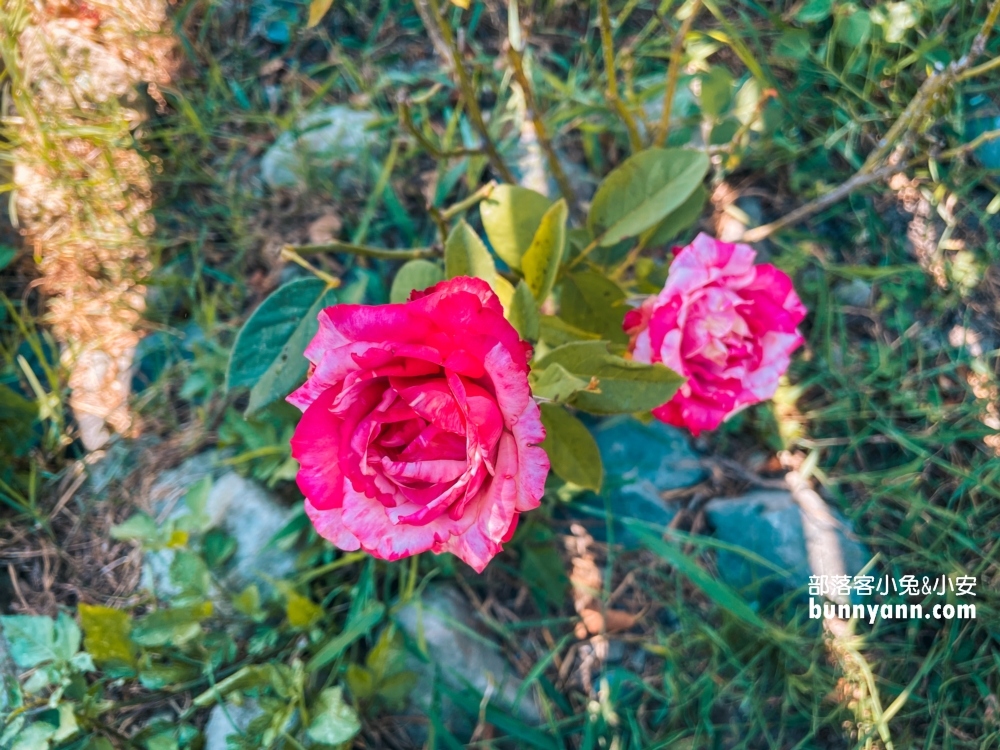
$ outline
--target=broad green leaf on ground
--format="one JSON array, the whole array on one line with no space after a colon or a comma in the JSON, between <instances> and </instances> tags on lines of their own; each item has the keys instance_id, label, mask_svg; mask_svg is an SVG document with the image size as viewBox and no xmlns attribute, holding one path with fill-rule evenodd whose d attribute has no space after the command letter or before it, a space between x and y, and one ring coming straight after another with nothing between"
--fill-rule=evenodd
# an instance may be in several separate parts
<instances>
[{"instance_id":1,"label":"broad green leaf on ground","mask_svg":"<svg viewBox=\"0 0 1000 750\"><path fill-rule=\"evenodd\" d=\"M566 403L576 392L584 390L592 386L596 389L596 383L589 378L582 378L572 374L561 365L556 362L539 371L533 370L529 375L529 381L533 396L555 402Z\"/></svg>"},{"instance_id":2,"label":"broad green leaf on ground","mask_svg":"<svg viewBox=\"0 0 1000 750\"><path fill-rule=\"evenodd\" d=\"M20 731L13 740L13 744L10 745L11 750L49 750L51 740L59 729L54 725L44 721L35 721Z\"/></svg>"},{"instance_id":3,"label":"broad green leaf on ground","mask_svg":"<svg viewBox=\"0 0 1000 750\"><path fill-rule=\"evenodd\" d=\"M480 203L480 214L487 237L498 256L514 270L521 270L521 259L530 246L543 217L552 203L550 199L530 189L509 185L499 185L493 190L488 198Z\"/></svg>"},{"instance_id":4,"label":"broad green leaf on ground","mask_svg":"<svg viewBox=\"0 0 1000 750\"><path fill-rule=\"evenodd\" d=\"M55 622L47 616L33 615L11 615L0 617L0 623L10 648L10 653L16 665L22 669L31 669L41 664L60 661L61 650L56 647Z\"/></svg>"},{"instance_id":5,"label":"broad green leaf on ground","mask_svg":"<svg viewBox=\"0 0 1000 750\"><path fill-rule=\"evenodd\" d=\"M287 283L271 294L251 315L237 336L229 361L226 377L226 388L250 387L250 399L245 414L252 414L286 396L306 378L308 363L302 353L318 329L317 315L325 307L336 304L337 293L318 278L305 278Z\"/></svg>"},{"instance_id":6,"label":"broad green leaf on ground","mask_svg":"<svg viewBox=\"0 0 1000 750\"><path fill-rule=\"evenodd\" d=\"M496 279L496 268L492 256L484 243L468 223L462 220L453 229L446 240L444 253L445 267L445 274L448 279L463 276L469 276L483 279L493 287Z\"/></svg>"},{"instance_id":7,"label":"broad green leaf on ground","mask_svg":"<svg viewBox=\"0 0 1000 750\"><path fill-rule=\"evenodd\" d=\"M539 338L539 313L537 303L524 280L520 280L515 288L509 304L506 309L508 319L523 340L534 341Z\"/></svg>"},{"instance_id":8,"label":"broad green leaf on ground","mask_svg":"<svg viewBox=\"0 0 1000 750\"><path fill-rule=\"evenodd\" d=\"M425 259L415 259L409 261L399 268L395 276L390 291L390 302L395 303L407 302L411 292L415 290L421 291L435 285L444 279L444 274L438 264Z\"/></svg>"},{"instance_id":9,"label":"broad green leaf on ground","mask_svg":"<svg viewBox=\"0 0 1000 750\"><path fill-rule=\"evenodd\" d=\"M153 546L161 544L164 540L165 533L156 523L154 519L144 513L140 512L131 516L123 522L110 527L109 534L113 539L127 541L137 541L147 546Z\"/></svg>"},{"instance_id":10,"label":"broad green leaf on ground","mask_svg":"<svg viewBox=\"0 0 1000 750\"><path fill-rule=\"evenodd\" d=\"M0 626L7 641L11 657L17 666L23 669L31 669L43 664L54 664L58 665L70 663L79 652L81 640L81 631L74 619L65 612L60 612L55 620L46 616L26 615L12 615L0 617Z\"/></svg>"},{"instance_id":11,"label":"broad green leaf on ground","mask_svg":"<svg viewBox=\"0 0 1000 750\"><path fill-rule=\"evenodd\" d=\"M200 622L212 614L213 608L209 601L194 605L160 609L144 617L133 626L132 639L135 643L147 647L168 645L181 646L202 634Z\"/></svg>"},{"instance_id":12,"label":"broad green leaf on ground","mask_svg":"<svg viewBox=\"0 0 1000 750\"><path fill-rule=\"evenodd\" d=\"M131 640L132 621L128 613L104 606L81 603L78 607L81 623L85 636L85 648L97 662L112 663L117 662L132 665L135 660L135 647Z\"/></svg>"},{"instance_id":13,"label":"broad green leaf on ground","mask_svg":"<svg viewBox=\"0 0 1000 750\"><path fill-rule=\"evenodd\" d=\"M309 15L307 28L312 28L318 25L333 4L333 0L311 0L309 8Z\"/></svg>"},{"instance_id":14,"label":"broad green leaf on ground","mask_svg":"<svg viewBox=\"0 0 1000 750\"><path fill-rule=\"evenodd\" d=\"M550 207L543 216L533 239L522 258L522 268L525 280L533 296L539 303L543 302L552 290L564 254L568 208L565 200L561 199Z\"/></svg>"},{"instance_id":15,"label":"broad green leaf on ground","mask_svg":"<svg viewBox=\"0 0 1000 750\"><path fill-rule=\"evenodd\" d=\"M541 446L549 457L552 470L562 479L584 488L599 492L602 484L603 470L600 451L595 440L584 424L564 408L554 404L543 403L540 408L542 421L546 431L546 437Z\"/></svg>"},{"instance_id":16,"label":"broad green leaf on ground","mask_svg":"<svg viewBox=\"0 0 1000 750\"><path fill-rule=\"evenodd\" d=\"M571 325L558 316L543 315L539 316L539 338L551 346L560 346L567 343L582 341L595 341L601 338L599 334L583 330Z\"/></svg>"},{"instance_id":17,"label":"broad green leaf on ground","mask_svg":"<svg viewBox=\"0 0 1000 750\"><path fill-rule=\"evenodd\" d=\"M286 597L286 615L289 623L293 628L307 629L317 623L323 616L323 609L310 599L291 591Z\"/></svg>"},{"instance_id":18,"label":"broad green leaf on ground","mask_svg":"<svg viewBox=\"0 0 1000 750\"><path fill-rule=\"evenodd\" d=\"M700 217L708 196L708 192L703 185L699 185L686 201L667 216L657 225L643 234L645 241L645 246L653 248L665 245L672 241L682 232L697 222Z\"/></svg>"},{"instance_id":19,"label":"broad green leaf on ground","mask_svg":"<svg viewBox=\"0 0 1000 750\"><path fill-rule=\"evenodd\" d=\"M582 270L568 275L561 282L560 301L560 317L568 323L578 328L599 334L603 338L620 343L626 343L628 338L621 327L626 309L624 303L626 296L623 290L615 283L599 272L591 270Z\"/></svg>"},{"instance_id":20,"label":"broad green leaf on ground","mask_svg":"<svg viewBox=\"0 0 1000 750\"><path fill-rule=\"evenodd\" d=\"M599 392L587 390L577 392L570 398L570 404L585 411L600 414L627 413L647 411L668 401L683 381L682 377L660 364L648 365L619 357L609 353L606 341L568 343L552 350L533 366L538 378L549 365L558 364L574 375L582 379L595 378Z\"/></svg>"},{"instance_id":21,"label":"broad green leaf on ground","mask_svg":"<svg viewBox=\"0 0 1000 750\"><path fill-rule=\"evenodd\" d=\"M315 742L327 745L338 745L349 741L360 731L361 727L358 716L354 709L344 701L341 687L337 686L322 691L310 711L312 719L306 731L307 737Z\"/></svg>"},{"instance_id":22,"label":"broad green leaf on ground","mask_svg":"<svg viewBox=\"0 0 1000 750\"><path fill-rule=\"evenodd\" d=\"M588 227L593 237L600 237L601 246L610 246L626 238L636 236L656 225L685 202L702 182L709 168L709 158L704 152L685 149L667 149L651 148L633 155L606 177L594 197L587 220Z\"/></svg>"}]
</instances>

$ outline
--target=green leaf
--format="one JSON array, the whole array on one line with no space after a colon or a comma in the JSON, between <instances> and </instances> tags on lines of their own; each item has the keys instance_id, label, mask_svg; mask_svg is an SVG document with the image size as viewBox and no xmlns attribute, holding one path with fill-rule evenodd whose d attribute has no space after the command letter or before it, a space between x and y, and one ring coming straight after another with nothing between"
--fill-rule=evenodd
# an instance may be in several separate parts
<instances>
[{"instance_id":1,"label":"green leaf","mask_svg":"<svg viewBox=\"0 0 1000 750\"><path fill-rule=\"evenodd\" d=\"M599 237L601 246L610 246L626 238L636 236L657 224L686 201L701 183L708 171L709 159L704 152L682 149L664 149L652 148L631 156L605 178L594 197L587 221L592 236Z\"/></svg>"},{"instance_id":2,"label":"green leaf","mask_svg":"<svg viewBox=\"0 0 1000 750\"><path fill-rule=\"evenodd\" d=\"M54 630L54 648L57 655L57 661L70 661L80 649L82 635L80 628L72 617L65 612L60 612L56 618Z\"/></svg>"},{"instance_id":3,"label":"green leaf","mask_svg":"<svg viewBox=\"0 0 1000 750\"><path fill-rule=\"evenodd\" d=\"M444 253L446 277L450 279L462 276L481 278L494 287L496 276L496 267L487 247L468 223L462 220L453 229L446 240Z\"/></svg>"},{"instance_id":4,"label":"green leaf","mask_svg":"<svg viewBox=\"0 0 1000 750\"><path fill-rule=\"evenodd\" d=\"M593 270L583 270L567 275L561 283L560 302L560 317L570 324L581 329L598 333L603 338L620 343L626 343L628 338L621 327L626 310L624 303L626 296L622 289L603 274Z\"/></svg>"},{"instance_id":5,"label":"green leaf","mask_svg":"<svg viewBox=\"0 0 1000 750\"><path fill-rule=\"evenodd\" d=\"M127 541L138 541L147 546L159 546L162 542L163 533L152 518L144 513L139 512L131 516L124 522L111 527L109 534L113 539Z\"/></svg>"},{"instance_id":6,"label":"green leaf","mask_svg":"<svg viewBox=\"0 0 1000 750\"><path fill-rule=\"evenodd\" d=\"M286 614L289 624L293 627L301 629L308 629L318 622L323 617L323 609L308 598L292 592L287 595L286 606Z\"/></svg>"},{"instance_id":7,"label":"green leaf","mask_svg":"<svg viewBox=\"0 0 1000 750\"><path fill-rule=\"evenodd\" d=\"M833 0L808 0L798 11L795 15L795 19L800 22L805 24L822 22L829 17L832 11Z\"/></svg>"},{"instance_id":8,"label":"green leaf","mask_svg":"<svg viewBox=\"0 0 1000 750\"><path fill-rule=\"evenodd\" d=\"M559 346L571 342L600 340L599 334L583 330L569 324L559 317L548 315L542 315L539 319L539 338L551 346Z\"/></svg>"},{"instance_id":9,"label":"green leaf","mask_svg":"<svg viewBox=\"0 0 1000 750\"><path fill-rule=\"evenodd\" d=\"M398 270L391 286L390 299L391 303L402 303L408 300L411 292L415 290L421 291L435 285L444 279L444 274L438 264L425 259L415 259L407 262Z\"/></svg>"},{"instance_id":10,"label":"green leaf","mask_svg":"<svg viewBox=\"0 0 1000 750\"><path fill-rule=\"evenodd\" d=\"M135 648L130 638L132 623L129 613L103 606L80 603L78 607L81 623L85 636L85 648L98 663L122 663L132 666L135 661Z\"/></svg>"},{"instance_id":11,"label":"green leaf","mask_svg":"<svg viewBox=\"0 0 1000 750\"><path fill-rule=\"evenodd\" d=\"M367 609L363 610L348 621L343 631L325 644L313 657L306 666L307 671L312 672L325 666L336 659L356 640L371 631L381 620L385 613L385 606L379 602L372 602Z\"/></svg>"},{"instance_id":12,"label":"green leaf","mask_svg":"<svg viewBox=\"0 0 1000 750\"><path fill-rule=\"evenodd\" d=\"M307 24L307 28L312 28L318 25L333 4L333 0L311 0L309 8L309 15Z\"/></svg>"},{"instance_id":13,"label":"green leaf","mask_svg":"<svg viewBox=\"0 0 1000 750\"><path fill-rule=\"evenodd\" d=\"M544 214L532 241L522 258L522 268L526 282L532 294L539 303L543 302L552 290L564 253L568 210L565 199L561 199L550 207Z\"/></svg>"},{"instance_id":14,"label":"green leaf","mask_svg":"<svg viewBox=\"0 0 1000 750\"><path fill-rule=\"evenodd\" d=\"M587 389L591 384L591 379L578 377L568 371L557 362L536 373L534 369L529 375L529 381L533 395L553 402L566 403L576 392Z\"/></svg>"},{"instance_id":15,"label":"green leaf","mask_svg":"<svg viewBox=\"0 0 1000 750\"><path fill-rule=\"evenodd\" d=\"M863 9L856 9L849 15L841 19L837 28L837 40L851 47L860 47L868 41L871 35L872 22L868 11Z\"/></svg>"},{"instance_id":16,"label":"green leaf","mask_svg":"<svg viewBox=\"0 0 1000 750\"><path fill-rule=\"evenodd\" d=\"M212 614L213 608L211 602L204 602L199 604L158 610L148 615L136 623L132 633L132 640L139 645L150 647L169 645L177 646L185 644L202 634L200 622Z\"/></svg>"},{"instance_id":17,"label":"green leaf","mask_svg":"<svg viewBox=\"0 0 1000 750\"><path fill-rule=\"evenodd\" d=\"M700 217L708 196L708 192L704 186L699 184L693 193L686 199L684 203L668 215L655 228L646 231L649 237L645 242L645 246L653 248L666 245L673 240L683 231L696 223Z\"/></svg>"},{"instance_id":18,"label":"green leaf","mask_svg":"<svg viewBox=\"0 0 1000 750\"><path fill-rule=\"evenodd\" d=\"M787 29L776 41L772 53L777 57L783 57L798 61L805 60L811 54L812 48L809 33L802 29Z\"/></svg>"},{"instance_id":19,"label":"green leaf","mask_svg":"<svg viewBox=\"0 0 1000 750\"><path fill-rule=\"evenodd\" d=\"M189 532L202 532L210 525L211 521L207 513L208 500L212 486L212 477L209 475L202 478L189 488L184 497L184 502L190 512L178 518L178 527Z\"/></svg>"},{"instance_id":20,"label":"green leaf","mask_svg":"<svg viewBox=\"0 0 1000 750\"><path fill-rule=\"evenodd\" d=\"M290 281L271 294L251 315L238 334L229 361L226 376L226 389L231 390L238 387L251 387L250 398L246 414L252 414L283 398L304 380L308 369L308 362L302 353L318 329L317 316L322 309L336 303L338 295L317 277Z\"/></svg>"},{"instance_id":21,"label":"green leaf","mask_svg":"<svg viewBox=\"0 0 1000 750\"><path fill-rule=\"evenodd\" d=\"M341 686L326 689L321 692L311 710L312 720L306 730L307 737L315 742L327 745L336 745L347 742L357 735L361 728L360 721L354 709L344 701Z\"/></svg>"},{"instance_id":22,"label":"green leaf","mask_svg":"<svg viewBox=\"0 0 1000 750\"><path fill-rule=\"evenodd\" d=\"M398 711L402 709L407 699L418 681L418 676L415 672L403 670L391 675L382 680L378 686L378 698L391 710Z\"/></svg>"},{"instance_id":23,"label":"green leaf","mask_svg":"<svg viewBox=\"0 0 1000 750\"><path fill-rule=\"evenodd\" d=\"M186 595L200 598L208 595L211 585L211 574L204 559L199 555L187 550L178 550L175 554L169 568L170 581Z\"/></svg>"},{"instance_id":24,"label":"green leaf","mask_svg":"<svg viewBox=\"0 0 1000 750\"><path fill-rule=\"evenodd\" d=\"M9 750L47 750L50 746L49 740L57 733L57 727L46 722L36 721L22 730L15 738Z\"/></svg>"},{"instance_id":25,"label":"green leaf","mask_svg":"<svg viewBox=\"0 0 1000 750\"><path fill-rule=\"evenodd\" d=\"M529 288L524 280L520 280L514 290L507 312L508 320L524 341L536 341L539 336L539 313L537 304Z\"/></svg>"},{"instance_id":26,"label":"green leaf","mask_svg":"<svg viewBox=\"0 0 1000 750\"><path fill-rule=\"evenodd\" d=\"M0 245L0 271L6 267L12 262L18 252L15 248L5 245Z\"/></svg>"},{"instance_id":27,"label":"green leaf","mask_svg":"<svg viewBox=\"0 0 1000 750\"><path fill-rule=\"evenodd\" d=\"M599 392L589 390L579 391L572 396L570 404L585 411L600 414L629 413L647 411L668 401L683 381L682 377L660 364L649 365L622 358L609 353L606 342L600 341L569 343L554 349L534 365L533 372L538 372L537 378L549 365L558 364L579 378L596 378Z\"/></svg>"},{"instance_id":28,"label":"green leaf","mask_svg":"<svg viewBox=\"0 0 1000 750\"><path fill-rule=\"evenodd\" d=\"M733 81L732 76L726 68L720 65L712 67L706 75L701 78L701 102L703 112L712 118L717 118L725 111L731 100Z\"/></svg>"},{"instance_id":29,"label":"green leaf","mask_svg":"<svg viewBox=\"0 0 1000 750\"><path fill-rule=\"evenodd\" d=\"M375 679L371 671L364 667L354 663L348 665L345 675L345 680L349 690L355 701L365 701L375 696Z\"/></svg>"},{"instance_id":30,"label":"green leaf","mask_svg":"<svg viewBox=\"0 0 1000 750\"><path fill-rule=\"evenodd\" d=\"M255 618L261 615L261 598L258 586L252 583L235 596L232 601L234 609L239 612L250 617Z\"/></svg>"},{"instance_id":31,"label":"green leaf","mask_svg":"<svg viewBox=\"0 0 1000 750\"><path fill-rule=\"evenodd\" d=\"M510 185L498 185L487 199L480 203L480 214L485 232L496 254L514 270L521 270L521 259L531 244L543 217L553 202L549 198L529 189Z\"/></svg>"},{"instance_id":32,"label":"green leaf","mask_svg":"<svg viewBox=\"0 0 1000 750\"><path fill-rule=\"evenodd\" d=\"M600 452L596 442L590 432L583 423L564 408L554 404L542 403L541 408L541 419L546 431L546 437L541 446L549 456L552 470L561 478L583 488L599 492L602 484L603 470Z\"/></svg>"},{"instance_id":33,"label":"green leaf","mask_svg":"<svg viewBox=\"0 0 1000 750\"><path fill-rule=\"evenodd\" d=\"M44 663L60 661L60 651L56 645L55 623L48 616L25 615L0 616L0 623L9 645L11 657L20 669L30 669Z\"/></svg>"}]
</instances>

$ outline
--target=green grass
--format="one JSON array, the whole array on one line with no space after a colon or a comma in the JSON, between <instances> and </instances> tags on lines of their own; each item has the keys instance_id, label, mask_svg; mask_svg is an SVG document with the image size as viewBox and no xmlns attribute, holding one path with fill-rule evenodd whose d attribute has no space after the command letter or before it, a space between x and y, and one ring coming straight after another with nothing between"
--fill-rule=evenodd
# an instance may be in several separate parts
<instances>
[{"instance_id":1,"label":"green grass","mask_svg":"<svg viewBox=\"0 0 1000 750\"><path fill-rule=\"evenodd\" d=\"M850 518L883 574L976 575L976 621L860 623L842 652L832 652L820 629L790 599L762 612L751 608L713 578L712 548L697 541L625 557L599 552L608 594L633 572L627 595L649 611L629 649L645 658L636 675L606 664L588 685L558 667L574 653L572 605L537 594L517 600L527 554L560 560L552 533L519 539L480 579L467 575L447 557L391 564L338 555L299 525L284 537L298 552L302 574L291 584L325 610L308 629L292 627L277 601L250 615L218 613L201 625L218 638L201 651L167 646L150 657L191 672L159 689L194 696L245 666L270 663L289 671L266 688L277 712L282 700L309 703L375 645L374 633L347 638L378 602L391 610L434 579L457 579L481 600L493 597L511 617L488 620L497 639L546 696L546 726L539 730L490 711L478 747L668 748L984 748L1000 746L997 563L1000 533L1000 456L984 439L997 432L982 422L996 402L997 222L987 208L999 189L995 174L968 155L938 162L936 153L963 144L976 95L992 95L996 77L987 73L957 85L916 138L910 175L925 194L932 224L948 235L928 259L915 258L905 236L909 217L885 183L877 183L759 245L772 261L791 273L808 308L807 347L797 356L776 406L753 408L706 440L705 448L731 458L764 447L807 458L829 501ZM288 415L272 412L248 427L233 400L220 392L228 348L248 306L262 299L280 244L305 242L308 223L330 208L342 218L344 237L390 248L433 244L437 228L424 203L440 208L476 190L487 172L484 156L436 159L398 124L397 96L408 95L415 128L440 152L477 147L474 132L448 72L434 56L413 5L385 0L338 3L316 31L293 27L291 44L278 48L251 34L250 7L191 0L174 11L184 66L165 94L169 109L145 122L139 147L156 167L149 319L170 343L169 363L137 401L147 423L166 437L183 431L235 449L235 466L295 497L284 474ZM911 3L915 24L894 44L874 24L862 44L843 2L826 18L820 2L798 3L705 3L687 41L681 89L695 76L735 82L706 115L703 98L677 106L667 143L680 144L717 130L713 181L757 197L767 221L827 191L853 174L913 97L929 69L963 55L986 14L986 3ZM631 152L626 126L607 98L597 7L541 2L520 15L530 26L528 72L557 149L598 177ZM320 171L303 194L270 195L255 182L254 159L304 110L346 101L376 112L383 140L404 139L387 168L384 148L356 187L345 190ZM612 4L620 97L648 139L655 130L666 74L680 3L642 1ZM471 10L444 9L466 32L467 58L501 152L511 154L518 94L498 57L505 37L505 14L475 1ZM12 529L40 519L57 498L53 487L61 467L51 437L47 458L18 464L18 495L0 521ZM382 301L394 267L382 261L339 256L314 259L329 273L370 273L370 302ZM12 353L41 333L4 319L3 378L26 386ZM380 746L380 702L370 702L363 717L368 746ZM954 326L972 327L982 335L982 353L949 342ZM330 642L338 653L299 681L295 671ZM845 304L844 291L855 279L869 286L869 302ZM117 701L127 700L109 673L91 681ZM459 747L468 737L451 738L430 716L438 746ZM128 699L154 704L164 696L150 687ZM204 715L190 708L178 726L197 728ZM894 715L879 728L878 713L898 701ZM646 255L662 265L666 252L655 248ZM746 103L761 116L745 126ZM94 717L84 729L101 734ZM465 707L475 720L478 700Z\"/></svg>"}]
</instances>

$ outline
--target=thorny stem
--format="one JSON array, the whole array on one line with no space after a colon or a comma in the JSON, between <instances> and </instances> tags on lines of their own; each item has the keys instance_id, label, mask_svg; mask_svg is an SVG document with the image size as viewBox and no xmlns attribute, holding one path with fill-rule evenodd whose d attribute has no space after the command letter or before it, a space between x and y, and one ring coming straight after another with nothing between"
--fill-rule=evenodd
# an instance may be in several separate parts
<instances>
[{"instance_id":1,"label":"thorny stem","mask_svg":"<svg viewBox=\"0 0 1000 750\"><path fill-rule=\"evenodd\" d=\"M631 148L633 152L638 152L643 148L635 121L625 104L619 97L615 64L615 58L608 0L598 0L600 19L600 28L607 81L607 97L617 111L627 130Z\"/></svg>"},{"instance_id":2,"label":"thorny stem","mask_svg":"<svg viewBox=\"0 0 1000 750\"><path fill-rule=\"evenodd\" d=\"M285 245L281 250L280 254L282 259L290 261L308 270L320 279L327 283L330 288L335 288L340 286L341 280L317 268L300 256L296 249L302 250L302 247L296 248L290 245Z\"/></svg>"},{"instance_id":3,"label":"thorny stem","mask_svg":"<svg viewBox=\"0 0 1000 750\"><path fill-rule=\"evenodd\" d=\"M684 20L672 44L665 91L659 129L654 142L655 147L662 147L666 141L681 65L684 47L684 42L696 17L701 9L701 0L695 0L688 15Z\"/></svg>"},{"instance_id":4,"label":"thorny stem","mask_svg":"<svg viewBox=\"0 0 1000 750\"><path fill-rule=\"evenodd\" d=\"M749 243L763 240L775 232L815 214L838 202L860 187L880 180L904 169L909 165L897 165L885 164L873 171L869 172L860 171L833 190L800 207L771 223L750 229L745 233L741 241Z\"/></svg>"},{"instance_id":5,"label":"thorny stem","mask_svg":"<svg viewBox=\"0 0 1000 750\"><path fill-rule=\"evenodd\" d=\"M451 53L454 71L459 85L460 91L473 126L484 140L484 146L491 165L505 182L514 183L514 177L498 152L490 136L481 112L473 85L463 61L461 52L450 27L441 16L438 0L427 0L430 18L434 26L444 40Z\"/></svg>"},{"instance_id":6,"label":"thorny stem","mask_svg":"<svg viewBox=\"0 0 1000 750\"><path fill-rule=\"evenodd\" d=\"M539 144L546 156L549 168L572 212L577 211L577 197L564 171L556 153L537 104L532 86L524 70L522 53L512 46L508 46L508 56L512 66L514 76L524 93L525 101L532 120Z\"/></svg>"}]
</instances>

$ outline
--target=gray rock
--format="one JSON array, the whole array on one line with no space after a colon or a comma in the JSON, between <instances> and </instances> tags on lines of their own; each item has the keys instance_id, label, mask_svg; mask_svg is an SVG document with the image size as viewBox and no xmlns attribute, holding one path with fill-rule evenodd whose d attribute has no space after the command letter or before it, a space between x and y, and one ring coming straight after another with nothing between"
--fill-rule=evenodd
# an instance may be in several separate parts
<instances>
[{"instance_id":1,"label":"gray rock","mask_svg":"<svg viewBox=\"0 0 1000 750\"><path fill-rule=\"evenodd\" d=\"M246 700L240 706L227 701L224 705L216 705L211 711L203 732L204 744L204 750L228 750L227 740L231 737L238 737L246 733L247 729L252 721L264 712L254 700Z\"/></svg>"},{"instance_id":2,"label":"gray rock","mask_svg":"<svg viewBox=\"0 0 1000 750\"><path fill-rule=\"evenodd\" d=\"M662 499L660 492L690 486L704 479L705 472L683 433L675 428L656 421L646 425L629 416L605 419L593 426L592 431L600 449L605 475L602 497L591 496L570 505L567 512L594 520L594 515L606 515L605 498L613 514L614 522L614 540L629 549L641 546L638 537L619 522L624 518L634 519L659 526L667 526L676 514L676 509ZM606 541L605 526L587 523L588 530L597 540Z\"/></svg>"},{"instance_id":3,"label":"gray rock","mask_svg":"<svg viewBox=\"0 0 1000 750\"><path fill-rule=\"evenodd\" d=\"M788 491L756 491L737 498L711 500L705 507L707 517L714 530L714 536L721 541L738 546L768 561L784 572L779 573L749 560L739 553L722 550L717 553L717 563L721 577L734 588L746 591L763 603L770 602L785 592L806 587L812 572L806 546L806 537L800 510ZM847 522L837 516L839 527L836 531L846 575L855 575L868 561L871 555L853 536Z\"/></svg>"},{"instance_id":4,"label":"gray rock","mask_svg":"<svg viewBox=\"0 0 1000 750\"><path fill-rule=\"evenodd\" d=\"M165 472L153 488L154 506L158 517L170 507L167 518L177 520L191 511L181 500L190 487L206 476L213 476L213 482L205 505L201 531L222 530L236 541L236 550L229 564L229 571L224 580L229 587L239 589L254 581L264 588L269 586L268 579L279 579L291 573L295 565L295 554L268 544L272 537L287 523L293 511L281 504L275 496L260 485L229 470L224 470L219 477L218 454L212 450L189 459L176 469ZM168 598L179 593L179 588L170 580L170 566L174 558L174 550L166 549L146 553L143 564L143 585L162 598Z\"/></svg>"},{"instance_id":5,"label":"gray rock","mask_svg":"<svg viewBox=\"0 0 1000 750\"><path fill-rule=\"evenodd\" d=\"M366 128L377 119L373 113L354 110L341 104L303 115L291 129L280 136L264 155L261 162L261 178L270 189L305 187L310 172L321 169L328 173L332 168L336 168L338 185L359 175L355 168L364 162L364 158L379 142L379 136Z\"/></svg>"},{"instance_id":6,"label":"gray rock","mask_svg":"<svg viewBox=\"0 0 1000 750\"><path fill-rule=\"evenodd\" d=\"M500 651L499 646L487 636L470 605L454 587L447 585L430 586L419 601L410 602L396 614L396 621L413 644L426 644L428 662L411 655L406 668L417 673L419 677L410 699L415 710L425 713L429 710L435 678L456 690L474 690L478 701L489 692L491 702L528 723L540 723L540 713L532 691L525 695L518 705L513 705L522 681ZM471 731L475 723L447 701L442 701L443 720L457 733Z\"/></svg>"},{"instance_id":7,"label":"gray rock","mask_svg":"<svg viewBox=\"0 0 1000 750\"><path fill-rule=\"evenodd\" d=\"M860 279L853 279L850 283L837 285L834 293L837 300L843 304L860 308L865 308L869 305L872 292L872 288L871 284Z\"/></svg>"}]
</instances>

